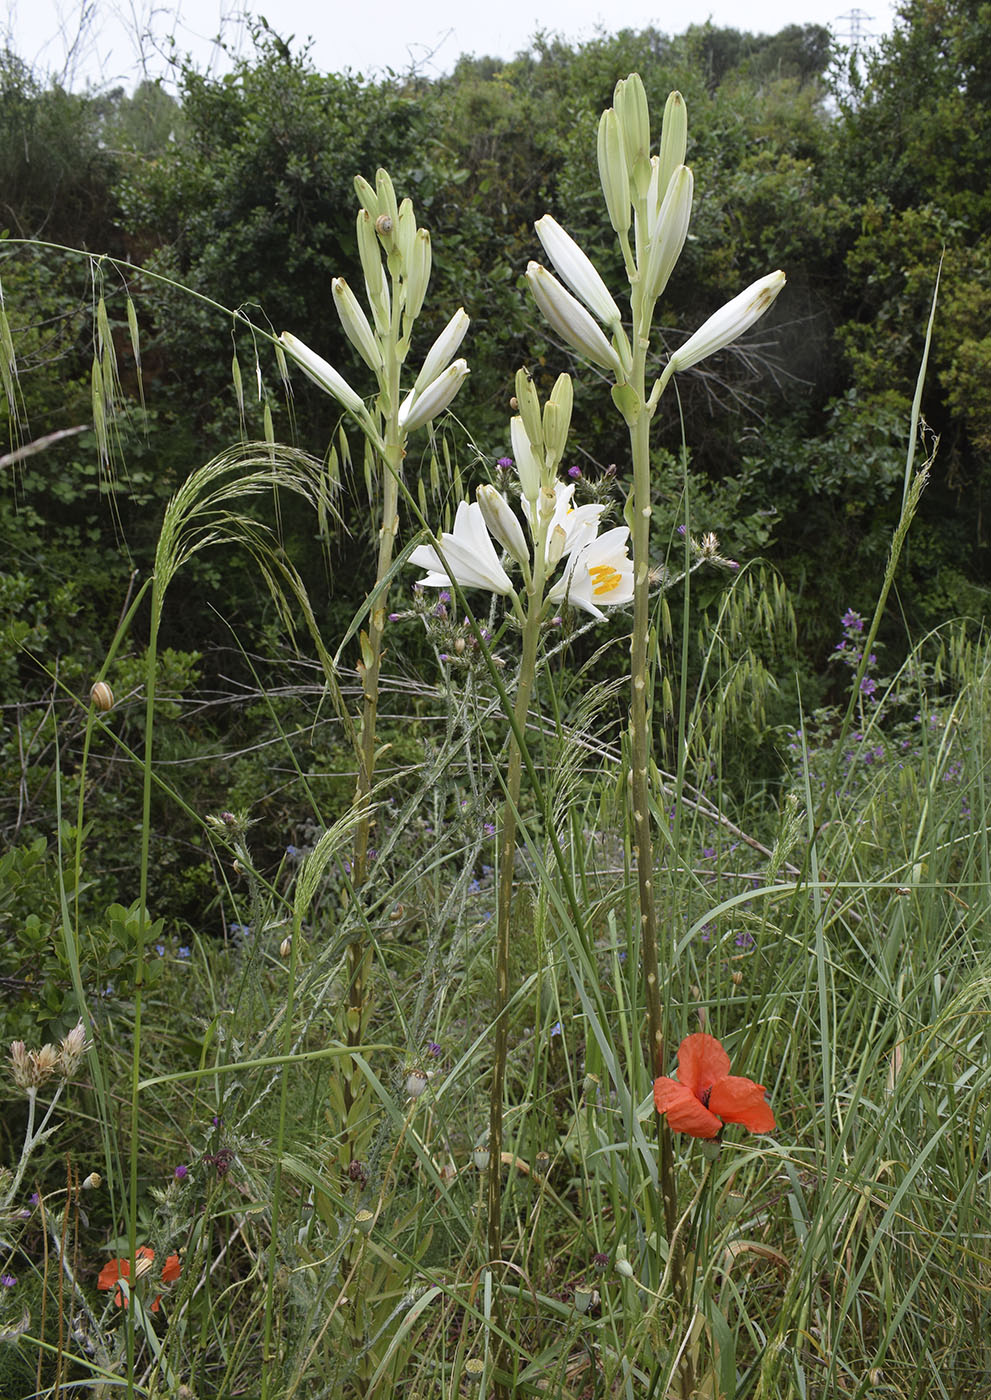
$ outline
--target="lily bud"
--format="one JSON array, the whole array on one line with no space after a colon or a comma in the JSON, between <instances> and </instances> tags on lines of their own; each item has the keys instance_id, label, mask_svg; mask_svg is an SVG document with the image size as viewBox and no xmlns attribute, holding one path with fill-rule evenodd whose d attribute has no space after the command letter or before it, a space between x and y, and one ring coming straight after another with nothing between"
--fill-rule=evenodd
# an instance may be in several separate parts
<instances>
[{"instance_id":1,"label":"lily bud","mask_svg":"<svg viewBox=\"0 0 991 1400\"><path fill-rule=\"evenodd\" d=\"M618 116L612 107L602 113L598 130L598 165L602 187L611 224L617 233L627 233L631 220L631 207L628 170Z\"/></svg>"},{"instance_id":2,"label":"lily bud","mask_svg":"<svg viewBox=\"0 0 991 1400\"><path fill-rule=\"evenodd\" d=\"M398 232L399 216L399 211L394 186L388 173L384 168L379 168L376 173L376 194L380 212L379 217L386 216L390 221L390 227L387 231L394 235Z\"/></svg>"},{"instance_id":3,"label":"lily bud","mask_svg":"<svg viewBox=\"0 0 991 1400\"><path fill-rule=\"evenodd\" d=\"M669 366L673 373L682 372L739 338L765 313L785 284L785 274L778 270L757 281L711 316L670 359Z\"/></svg>"},{"instance_id":4,"label":"lily bud","mask_svg":"<svg viewBox=\"0 0 991 1400\"><path fill-rule=\"evenodd\" d=\"M564 454L571 421L573 402L573 390L571 378L566 373L559 376L545 406L543 416L543 433L548 470L555 471Z\"/></svg>"},{"instance_id":5,"label":"lily bud","mask_svg":"<svg viewBox=\"0 0 991 1400\"><path fill-rule=\"evenodd\" d=\"M367 210L362 209L358 212L356 225L359 256L362 266L368 300L372 310L376 328L381 336L389 333L391 320L389 288L382 262L380 245L375 230L375 224Z\"/></svg>"},{"instance_id":6,"label":"lily bud","mask_svg":"<svg viewBox=\"0 0 991 1400\"><path fill-rule=\"evenodd\" d=\"M524 426L523 417L514 417L510 424L511 439L514 459L520 482L522 494L527 501L536 502L540 488L540 466Z\"/></svg>"},{"instance_id":7,"label":"lily bud","mask_svg":"<svg viewBox=\"0 0 991 1400\"><path fill-rule=\"evenodd\" d=\"M548 571L552 571L560 561L563 555L567 541L567 534L559 523L551 530L546 549L546 556Z\"/></svg>"},{"instance_id":8,"label":"lily bud","mask_svg":"<svg viewBox=\"0 0 991 1400\"><path fill-rule=\"evenodd\" d=\"M399 208L397 231L397 244L404 273L410 267L416 231L416 221L412 201L408 198L404 198Z\"/></svg>"},{"instance_id":9,"label":"lily bud","mask_svg":"<svg viewBox=\"0 0 991 1400\"><path fill-rule=\"evenodd\" d=\"M621 313L598 272L581 247L550 215L546 213L534 226L542 244L557 273L566 284L609 329L621 325Z\"/></svg>"},{"instance_id":10,"label":"lily bud","mask_svg":"<svg viewBox=\"0 0 991 1400\"><path fill-rule=\"evenodd\" d=\"M442 371L447 368L460 345L470 323L470 319L463 308L459 308L436 340L424 359L422 367L413 387L414 397L430 386Z\"/></svg>"},{"instance_id":11,"label":"lily bud","mask_svg":"<svg viewBox=\"0 0 991 1400\"><path fill-rule=\"evenodd\" d=\"M476 498L486 526L490 532L518 563L529 563L529 551L523 531L518 519L506 500L492 485L484 484L477 489Z\"/></svg>"},{"instance_id":12,"label":"lily bud","mask_svg":"<svg viewBox=\"0 0 991 1400\"><path fill-rule=\"evenodd\" d=\"M333 367L290 333L284 332L278 337L284 349L312 380L338 400L344 407L353 413L363 415L365 411L362 399Z\"/></svg>"},{"instance_id":13,"label":"lily bud","mask_svg":"<svg viewBox=\"0 0 991 1400\"><path fill-rule=\"evenodd\" d=\"M432 255L429 231L421 228L416 231L410 263L407 268L406 279L406 315L411 321L418 316L424 301L430 278Z\"/></svg>"},{"instance_id":14,"label":"lily bud","mask_svg":"<svg viewBox=\"0 0 991 1400\"><path fill-rule=\"evenodd\" d=\"M518 408L526 435L535 453L539 456L543 457L543 439L541 413L539 397L531 376L525 368L520 368L515 376L516 402L510 406Z\"/></svg>"},{"instance_id":15,"label":"lily bud","mask_svg":"<svg viewBox=\"0 0 991 1400\"><path fill-rule=\"evenodd\" d=\"M552 328L574 349L600 367L613 371L618 378L623 378L622 366L618 355L588 311L545 269L532 260L528 265L526 276L537 305Z\"/></svg>"},{"instance_id":16,"label":"lily bud","mask_svg":"<svg viewBox=\"0 0 991 1400\"><path fill-rule=\"evenodd\" d=\"M617 83L614 96L614 106L618 116L630 176L641 199L646 194L650 176L649 154L650 144L650 129L648 103L643 83L639 75L635 73Z\"/></svg>"},{"instance_id":17,"label":"lily bud","mask_svg":"<svg viewBox=\"0 0 991 1400\"><path fill-rule=\"evenodd\" d=\"M677 167L684 164L687 150L687 108L682 94L678 91L672 91L668 97L663 118L659 162L659 191L666 191L672 175Z\"/></svg>"},{"instance_id":18,"label":"lily bud","mask_svg":"<svg viewBox=\"0 0 991 1400\"><path fill-rule=\"evenodd\" d=\"M364 312L344 278L335 278L332 282L332 292L335 305L345 333L370 369L377 374L383 368L383 357L377 340Z\"/></svg>"},{"instance_id":19,"label":"lily bud","mask_svg":"<svg viewBox=\"0 0 991 1400\"><path fill-rule=\"evenodd\" d=\"M381 211L375 190L365 178L359 175L354 178L354 188L361 205L370 215L373 221L378 217Z\"/></svg>"},{"instance_id":20,"label":"lily bud","mask_svg":"<svg viewBox=\"0 0 991 1400\"><path fill-rule=\"evenodd\" d=\"M458 359L441 374L418 396L412 390L399 410L399 428L408 433L422 426L446 408L453 401L469 371L466 360Z\"/></svg>"},{"instance_id":21,"label":"lily bud","mask_svg":"<svg viewBox=\"0 0 991 1400\"><path fill-rule=\"evenodd\" d=\"M693 176L688 167L681 165L674 172L669 183L648 248L644 281L644 296L649 301L656 299L664 290L685 244L691 212L693 192Z\"/></svg>"}]
</instances>

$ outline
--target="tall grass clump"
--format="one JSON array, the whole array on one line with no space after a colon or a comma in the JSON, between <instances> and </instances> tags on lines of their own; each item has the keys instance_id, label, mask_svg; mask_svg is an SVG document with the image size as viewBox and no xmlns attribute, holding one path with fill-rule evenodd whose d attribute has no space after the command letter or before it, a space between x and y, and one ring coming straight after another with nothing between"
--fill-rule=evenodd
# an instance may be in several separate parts
<instances>
[{"instance_id":1,"label":"tall grass clump","mask_svg":"<svg viewBox=\"0 0 991 1400\"><path fill-rule=\"evenodd\" d=\"M834 700L777 734L781 778L773 798L740 790L728 749L746 728L766 735L765 705L785 677L795 624L787 591L758 560L738 565L693 515L686 466L681 525L668 541L656 531L650 423L676 378L746 333L784 287L777 271L738 294L672 353L653 334L658 305L687 238L693 195L684 100L668 98L656 153L644 85L623 79L599 127L598 158L606 215L621 255L629 302L622 309L587 255L550 213L535 228L554 273L531 262L525 283L577 375L590 363L629 432L630 472L616 482L571 467L574 375L515 371L505 454L463 498L461 469L429 428L465 385L467 314L458 308L430 347L418 346L416 324L430 287L431 241L384 171L356 182L361 295L337 277L330 297L368 377L359 387L289 332L269 337L281 394L298 367L341 407L341 428L322 460L277 443L260 358L261 438L196 467L165 509L152 573L123 608L86 695L49 678L65 708L54 764L59 819L46 849L0 857L0 919L12 948L40 947L68 990L10 1050L5 1166L0 1177L0 1394L213 1397L537 1395L705 1398L982 1396L988 1389L988 922L991 879L987 818L989 647L980 628L961 618L907 646L904 662L885 667L878 639L905 540L934 461L915 462L923 368L908 438L902 509L872 613L857 599L837 623ZM265 748L250 773L293 815L273 833L245 798L243 753L209 754L215 788L204 805L173 750L178 702L167 691L163 631L186 573L214 549L251 558L286 646L272 666L235 630ZM360 498L372 586L350 622L333 637L282 529L291 510L322 528L346 514ZM183 928L152 900L158 833L179 815L210 855L217 893L201 919ZM107 903L97 858L103 775L112 767L133 776L120 897ZM92 378L103 460L113 460L122 405L104 307ZM694 590L703 571L722 585L708 623L695 632ZM5 311L0 331L4 388L15 413L18 370Z\"/></svg>"}]
</instances>

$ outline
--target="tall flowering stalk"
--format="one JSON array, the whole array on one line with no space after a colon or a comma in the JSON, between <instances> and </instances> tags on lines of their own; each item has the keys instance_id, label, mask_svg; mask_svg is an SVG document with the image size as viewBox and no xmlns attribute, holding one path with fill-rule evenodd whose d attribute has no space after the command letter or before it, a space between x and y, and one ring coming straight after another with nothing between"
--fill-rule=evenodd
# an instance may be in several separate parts
<instances>
[{"instance_id":1,"label":"tall flowering stalk","mask_svg":"<svg viewBox=\"0 0 991 1400\"><path fill-rule=\"evenodd\" d=\"M499 860L495 954L496 998L488 1144L487 1251L491 1263L502 1258L501 1175L505 1081L508 1046L509 971L517 824L522 779L524 734L536 676L541 633L553 611L566 602L598 619L604 618L603 608L629 603L633 595L633 570L627 554L628 530L624 525L598 534L603 505L573 506L574 486L556 479L570 428L573 394L570 376L560 375L543 409L529 375L522 369L516 377L516 398L521 413L511 421L511 436L521 491L520 506L531 540L507 500L492 486L479 486L475 504L460 503L452 531L410 553L410 563L428 570L420 586L478 588L506 598L521 632L520 659L513 700L498 842ZM518 590L506 569L518 566L523 574ZM500 561L493 539L506 551L507 567ZM496 1371L500 1368L501 1348L496 1349Z\"/></svg>"},{"instance_id":2,"label":"tall flowering stalk","mask_svg":"<svg viewBox=\"0 0 991 1400\"><path fill-rule=\"evenodd\" d=\"M617 83L613 105L603 113L598 130L598 167L609 220L618 238L629 283L630 335L611 293L585 253L549 214L537 222L536 231L557 276L533 261L526 274L535 302L551 326L575 351L607 371L613 378L612 396L629 429L633 475L632 522L634 577L634 622L631 649L631 768L629 786L637 867L640 931L646 990L648 1054L654 1078L663 1072L665 1029L659 982L660 948L654 891L650 777L652 751L648 703L649 547L652 508L649 449L650 423L669 380L744 334L772 303L786 280L780 270L758 281L721 308L673 355L647 391L647 366L652 318L688 236L694 178L685 163L688 119L682 94L673 92L666 103L658 153L650 155L651 131L647 99L641 79L635 74ZM660 1175L667 1232L672 1235L677 1217L670 1133L662 1126Z\"/></svg>"},{"instance_id":3,"label":"tall flowering stalk","mask_svg":"<svg viewBox=\"0 0 991 1400\"><path fill-rule=\"evenodd\" d=\"M279 337L281 348L309 377L340 403L357 424L383 465L376 575L367 629L360 632L362 713L355 746L358 768L355 801L359 811L352 857L352 881L356 891L365 883L367 871L381 661L388 610L387 578L391 569L399 523L398 504L403 461L409 434L427 423L452 403L469 371L465 360L456 356L470 321L462 308L455 313L428 352L410 389L403 394L402 375L414 325L424 303L431 270L430 233L418 227L410 199L398 203L390 176L380 168L374 187L360 176L354 181L358 198L357 237L369 316L343 277L332 282L333 301L346 336L376 379L377 393L369 406L334 367L288 332ZM360 1044L367 1011L368 950L364 940L357 935L349 945L348 1044ZM354 1099L354 1084L345 1085L345 1106L349 1111Z\"/></svg>"}]
</instances>

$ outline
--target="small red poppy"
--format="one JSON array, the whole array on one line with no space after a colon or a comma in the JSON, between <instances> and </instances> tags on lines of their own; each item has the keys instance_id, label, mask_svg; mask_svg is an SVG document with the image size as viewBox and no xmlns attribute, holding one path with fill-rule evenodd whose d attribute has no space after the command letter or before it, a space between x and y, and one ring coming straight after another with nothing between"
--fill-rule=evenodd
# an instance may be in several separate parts
<instances>
[{"instance_id":1,"label":"small red poppy","mask_svg":"<svg viewBox=\"0 0 991 1400\"><path fill-rule=\"evenodd\" d=\"M118 1258L108 1261L100 1271L97 1282L98 1289L107 1290L115 1287L120 1279L130 1280L130 1264L128 1259ZM179 1256L175 1253L168 1255L162 1270L161 1279L163 1283L172 1283L180 1277L181 1267ZM144 1260L153 1261L155 1257L154 1250L147 1246L139 1246L135 1252L136 1260ZM121 1289L117 1286L114 1300L116 1307L127 1306L127 1302ZM158 1312L160 1308L160 1295L154 1298L150 1305L151 1312Z\"/></svg>"},{"instance_id":2,"label":"small red poppy","mask_svg":"<svg viewBox=\"0 0 991 1400\"><path fill-rule=\"evenodd\" d=\"M696 1033L683 1040L678 1051L677 1081L661 1076L654 1082L654 1098L657 1111L666 1114L671 1130L706 1139L716 1138L727 1123L739 1123L755 1133L768 1133L775 1129L774 1115L764 1096L765 1087L749 1079L730 1075L729 1056L718 1039L705 1033Z\"/></svg>"}]
</instances>

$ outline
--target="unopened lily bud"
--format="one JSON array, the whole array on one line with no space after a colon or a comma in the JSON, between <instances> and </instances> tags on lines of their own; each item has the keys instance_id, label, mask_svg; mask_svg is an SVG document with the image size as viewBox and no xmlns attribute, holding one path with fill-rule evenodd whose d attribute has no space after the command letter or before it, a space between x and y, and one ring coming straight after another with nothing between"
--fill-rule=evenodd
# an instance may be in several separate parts
<instances>
[{"instance_id":1,"label":"unopened lily bud","mask_svg":"<svg viewBox=\"0 0 991 1400\"><path fill-rule=\"evenodd\" d=\"M649 151L650 147L650 128L648 104L644 86L639 74L635 73L617 83L614 95L614 105L619 121L630 178L640 199L646 195L650 177Z\"/></svg>"},{"instance_id":2,"label":"unopened lily bud","mask_svg":"<svg viewBox=\"0 0 991 1400\"><path fill-rule=\"evenodd\" d=\"M687 150L687 108L682 94L678 91L672 91L667 100L663 117L659 159L659 193L665 191L676 168L684 164Z\"/></svg>"},{"instance_id":3,"label":"unopened lily bud","mask_svg":"<svg viewBox=\"0 0 991 1400\"><path fill-rule=\"evenodd\" d=\"M621 129L616 111L610 108L603 112L599 123L597 155L600 178L610 221L615 231L621 234L628 232L631 220L631 208L628 170Z\"/></svg>"},{"instance_id":4,"label":"unopened lily bud","mask_svg":"<svg viewBox=\"0 0 991 1400\"><path fill-rule=\"evenodd\" d=\"M502 494L489 484L484 484L477 489L476 498L488 530L518 563L529 563L529 551L522 528L517 517Z\"/></svg>"},{"instance_id":5,"label":"unopened lily bud","mask_svg":"<svg viewBox=\"0 0 991 1400\"><path fill-rule=\"evenodd\" d=\"M652 301L661 295L680 256L686 239L691 212L693 193L693 174L687 167L682 164L671 176L647 250L646 267L643 277L645 299Z\"/></svg>"},{"instance_id":6,"label":"unopened lily bud","mask_svg":"<svg viewBox=\"0 0 991 1400\"><path fill-rule=\"evenodd\" d=\"M573 402L573 388L570 376L562 373L556 382L549 399L544 408L543 421L543 432L546 456L549 470L554 471L564 455L571 421Z\"/></svg>"},{"instance_id":7,"label":"unopened lily bud","mask_svg":"<svg viewBox=\"0 0 991 1400\"><path fill-rule=\"evenodd\" d=\"M673 373L682 372L739 338L766 312L785 284L785 274L778 270L757 281L725 305L704 323L684 345L671 356L669 366Z\"/></svg>"},{"instance_id":8,"label":"unopened lily bud","mask_svg":"<svg viewBox=\"0 0 991 1400\"><path fill-rule=\"evenodd\" d=\"M520 368L515 377L515 402L511 402L511 408L518 412L522 420L522 424L534 452L538 458L542 458L544 453L540 400L531 376L525 368Z\"/></svg>"},{"instance_id":9,"label":"unopened lily bud","mask_svg":"<svg viewBox=\"0 0 991 1400\"><path fill-rule=\"evenodd\" d=\"M279 338L284 349L311 379L353 413L363 415L365 411L362 399L333 367L290 333L284 331Z\"/></svg>"},{"instance_id":10,"label":"unopened lily bud","mask_svg":"<svg viewBox=\"0 0 991 1400\"><path fill-rule=\"evenodd\" d=\"M407 396L399 410L399 426L402 431L409 433L422 426L448 407L456 396L469 370L466 360L462 358L455 361L421 393L417 396L414 390Z\"/></svg>"},{"instance_id":11,"label":"unopened lily bud","mask_svg":"<svg viewBox=\"0 0 991 1400\"><path fill-rule=\"evenodd\" d=\"M535 230L555 270L564 282L609 329L621 325L621 314L602 278L582 248L548 213L535 223Z\"/></svg>"},{"instance_id":12,"label":"unopened lily bud","mask_svg":"<svg viewBox=\"0 0 991 1400\"><path fill-rule=\"evenodd\" d=\"M354 178L354 187L360 203L374 221L381 211L375 190L365 178L359 175Z\"/></svg>"},{"instance_id":13,"label":"unopened lily bud","mask_svg":"<svg viewBox=\"0 0 991 1400\"><path fill-rule=\"evenodd\" d=\"M382 352L368 319L344 278L336 278L332 280L333 300L346 335L371 370L377 374L383 367Z\"/></svg>"},{"instance_id":14,"label":"unopened lily bud","mask_svg":"<svg viewBox=\"0 0 991 1400\"><path fill-rule=\"evenodd\" d=\"M536 503L540 487L540 467L524 425L523 417L514 417L510 424L511 439L514 459L523 495L528 502Z\"/></svg>"},{"instance_id":15,"label":"unopened lily bud","mask_svg":"<svg viewBox=\"0 0 991 1400\"><path fill-rule=\"evenodd\" d=\"M462 307L457 311L437 338L427 354L413 387L414 397L426 390L449 365L461 344L470 323L470 319Z\"/></svg>"},{"instance_id":16,"label":"unopened lily bud","mask_svg":"<svg viewBox=\"0 0 991 1400\"><path fill-rule=\"evenodd\" d=\"M399 208L399 213L396 242L399 253L404 274L411 264L416 231L416 221L412 201L408 198L404 198Z\"/></svg>"},{"instance_id":17,"label":"unopened lily bud","mask_svg":"<svg viewBox=\"0 0 991 1400\"><path fill-rule=\"evenodd\" d=\"M526 277L537 305L552 328L574 349L596 364L615 373L618 379L623 377L622 365L616 351L607 339L590 313L545 269L532 260L528 265Z\"/></svg>"},{"instance_id":18,"label":"unopened lily bud","mask_svg":"<svg viewBox=\"0 0 991 1400\"><path fill-rule=\"evenodd\" d=\"M421 228L416 230L412 252L406 275L406 316L411 322L418 316L423 304L429 283L432 257L430 236L427 230Z\"/></svg>"},{"instance_id":19,"label":"unopened lily bud","mask_svg":"<svg viewBox=\"0 0 991 1400\"><path fill-rule=\"evenodd\" d=\"M399 220L399 211L394 186L388 173L384 168L379 168L376 173L376 193L380 211L379 218L386 217L391 221L390 232L397 228Z\"/></svg>"},{"instance_id":20,"label":"unopened lily bud","mask_svg":"<svg viewBox=\"0 0 991 1400\"><path fill-rule=\"evenodd\" d=\"M376 235L375 222L366 209L360 209L357 216L356 227L359 254L369 304L372 310L376 329L383 336L389 334L391 317L389 288L382 260L380 244Z\"/></svg>"},{"instance_id":21,"label":"unopened lily bud","mask_svg":"<svg viewBox=\"0 0 991 1400\"><path fill-rule=\"evenodd\" d=\"M553 570L561 560L567 543L567 534L560 524L554 526L547 542L546 552L548 571Z\"/></svg>"}]
</instances>

